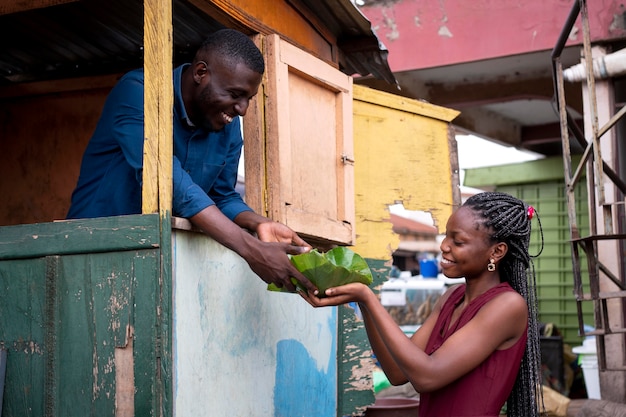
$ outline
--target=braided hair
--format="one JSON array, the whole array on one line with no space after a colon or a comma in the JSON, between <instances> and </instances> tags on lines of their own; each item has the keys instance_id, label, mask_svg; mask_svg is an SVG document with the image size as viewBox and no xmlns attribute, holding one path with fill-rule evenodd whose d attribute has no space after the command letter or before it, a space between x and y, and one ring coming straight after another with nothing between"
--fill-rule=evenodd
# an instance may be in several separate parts
<instances>
[{"instance_id":1,"label":"braided hair","mask_svg":"<svg viewBox=\"0 0 626 417\"><path fill-rule=\"evenodd\" d=\"M531 230L531 218L536 214L533 208L522 201L508 194L499 192L484 192L472 196L463 204L476 213L479 222L489 231L492 243L503 242L508 245L508 251L498 266L501 280L508 282L514 290L524 297L528 305L528 334L526 350L512 391L507 401L507 413L509 417L537 416L542 402L541 389L539 327L537 316L537 304L535 271L529 253L529 246ZM537 218L541 232L541 224L537 214Z\"/></svg>"}]
</instances>

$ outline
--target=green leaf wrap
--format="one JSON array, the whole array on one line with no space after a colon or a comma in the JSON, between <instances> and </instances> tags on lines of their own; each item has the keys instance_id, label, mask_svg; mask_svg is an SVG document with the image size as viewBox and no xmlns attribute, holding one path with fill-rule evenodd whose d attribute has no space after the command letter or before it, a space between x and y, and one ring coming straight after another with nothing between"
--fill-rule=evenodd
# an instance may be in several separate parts
<instances>
[{"instance_id":1,"label":"green leaf wrap","mask_svg":"<svg viewBox=\"0 0 626 417\"><path fill-rule=\"evenodd\" d=\"M290 255L290 259L293 265L317 287L320 293L322 297L326 289L343 285L354 282L360 282L366 285L370 285L373 281L371 270L363 258L348 248L340 246L332 249L328 252L322 253L314 249L307 253L298 255ZM268 284L268 290L272 291L291 292L284 288L279 288L273 284ZM292 282L300 289L305 290L305 288L293 277Z\"/></svg>"}]
</instances>

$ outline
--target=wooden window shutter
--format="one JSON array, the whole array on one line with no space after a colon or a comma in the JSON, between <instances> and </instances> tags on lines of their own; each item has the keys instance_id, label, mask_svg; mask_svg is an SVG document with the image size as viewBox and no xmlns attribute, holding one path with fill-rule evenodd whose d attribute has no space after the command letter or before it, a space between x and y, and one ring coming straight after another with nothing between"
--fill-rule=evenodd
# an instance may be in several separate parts
<instances>
[{"instance_id":1,"label":"wooden window shutter","mask_svg":"<svg viewBox=\"0 0 626 417\"><path fill-rule=\"evenodd\" d=\"M352 112L352 79L327 63L282 40L276 35L266 36L265 48L267 67L267 91L265 96L266 174L266 199L268 216L287 225L305 237L341 245L352 245L355 239L354 176Z\"/></svg>"}]
</instances>

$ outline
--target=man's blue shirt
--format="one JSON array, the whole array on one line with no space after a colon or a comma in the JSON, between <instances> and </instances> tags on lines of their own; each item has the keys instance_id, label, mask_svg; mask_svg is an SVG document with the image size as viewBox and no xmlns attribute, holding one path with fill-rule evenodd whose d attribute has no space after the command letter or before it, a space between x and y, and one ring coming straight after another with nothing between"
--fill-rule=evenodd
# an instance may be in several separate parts
<instances>
[{"instance_id":1,"label":"man's blue shirt","mask_svg":"<svg viewBox=\"0 0 626 417\"><path fill-rule=\"evenodd\" d=\"M144 75L142 69L132 71L123 76L112 90L107 99L97 126L84 154L77 186L73 193L71 205L67 218L89 218L141 213L141 192L144 136ZM189 218L214 203L231 221L240 213L250 209L235 189L239 159L243 143L241 132L240 117L236 118L221 131L213 132L191 126L183 103L181 91L181 75L188 64L176 68L173 75L174 87L173 129L174 145L173 176L173 216Z\"/></svg>"}]
</instances>

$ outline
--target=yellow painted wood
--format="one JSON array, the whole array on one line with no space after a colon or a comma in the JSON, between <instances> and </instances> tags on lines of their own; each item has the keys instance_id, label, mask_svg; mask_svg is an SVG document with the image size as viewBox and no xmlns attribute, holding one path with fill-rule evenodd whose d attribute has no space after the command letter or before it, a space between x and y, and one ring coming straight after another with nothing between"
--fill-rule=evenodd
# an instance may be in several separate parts
<instances>
[{"instance_id":1,"label":"yellow painted wood","mask_svg":"<svg viewBox=\"0 0 626 417\"><path fill-rule=\"evenodd\" d=\"M160 370L156 384L157 399L152 405L155 415L160 417L172 415L172 402L167 399L173 391L171 362L172 354L172 335L170 328L172 309L172 268L173 256L171 236L171 220L173 185L172 178L173 172L173 51L172 0L144 0L144 153L142 199L142 210L143 214L159 212L161 255L159 259L159 270L157 300L157 309L160 326L154 348L159 361ZM126 404L130 414L146 414L140 410L132 410L131 404ZM127 400L135 402L135 397Z\"/></svg>"},{"instance_id":2,"label":"yellow painted wood","mask_svg":"<svg viewBox=\"0 0 626 417\"><path fill-rule=\"evenodd\" d=\"M172 198L172 174L173 152L172 126L173 110L172 59L173 40L172 17L172 0L144 0L144 70L145 74L144 89L144 114L145 132L142 197L143 201L142 212L145 214L159 211L162 216L171 212Z\"/></svg>"},{"instance_id":3,"label":"yellow painted wood","mask_svg":"<svg viewBox=\"0 0 626 417\"><path fill-rule=\"evenodd\" d=\"M392 252L398 247L399 237L393 233L388 206L401 201L406 209L427 211L431 213L440 232L445 228L445 223L460 199L458 188L458 164L454 139L451 133L450 122L458 115L457 111L402 97L354 84L354 130L356 241L353 249L365 258L378 259L391 259Z\"/></svg>"}]
</instances>

